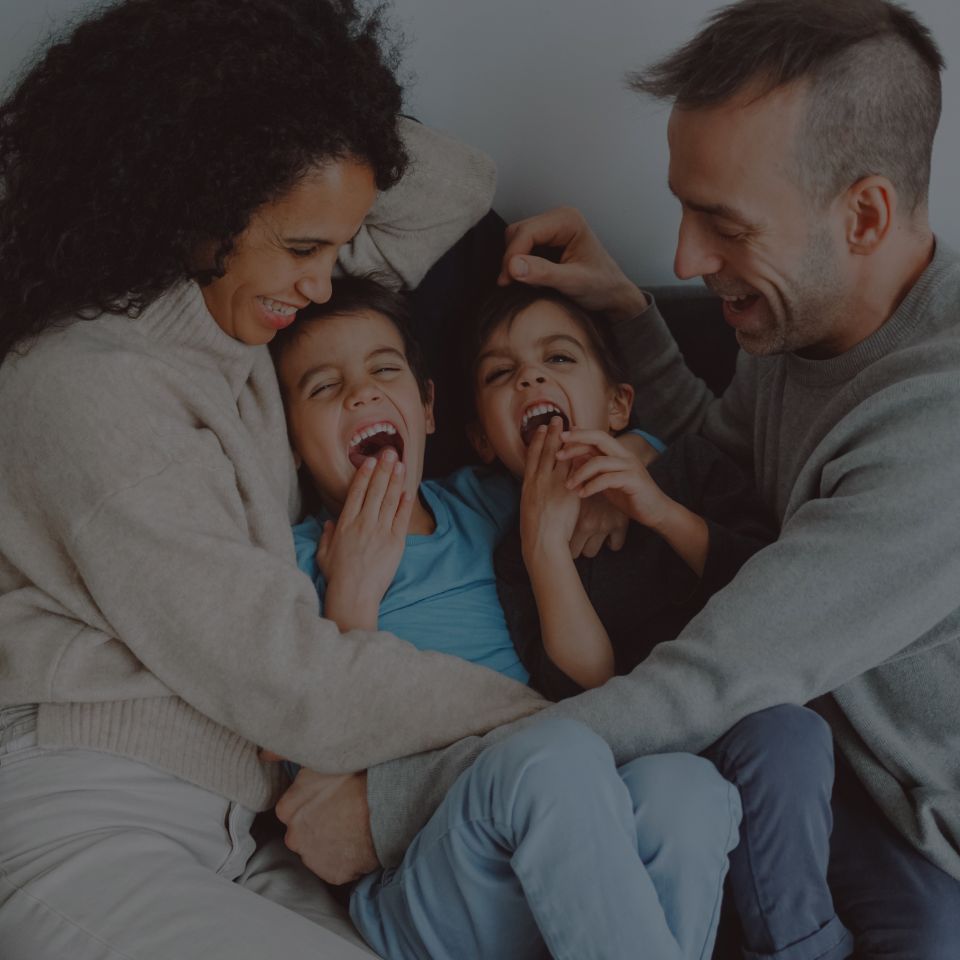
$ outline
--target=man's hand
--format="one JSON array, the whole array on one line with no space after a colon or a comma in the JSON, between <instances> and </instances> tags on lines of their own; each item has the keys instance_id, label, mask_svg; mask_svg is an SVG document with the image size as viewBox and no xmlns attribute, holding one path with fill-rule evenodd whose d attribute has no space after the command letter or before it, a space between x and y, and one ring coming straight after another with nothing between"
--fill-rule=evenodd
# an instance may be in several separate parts
<instances>
[{"instance_id":1,"label":"man's hand","mask_svg":"<svg viewBox=\"0 0 960 960\"><path fill-rule=\"evenodd\" d=\"M570 297L587 310L605 312L613 319L626 319L645 310L648 305L646 297L625 275L596 237L581 214L575 208L561 207L510 225L506 230L506 249L498 282L502 286L514 281L534 285L551 287ZM561 247L562 252L559 264L530 254L538 246Z\"/></svg>"},{"instance_id":2,"label":"man's hand","mask_svg":"<svg viewBox=\"0 0 960 960\"><path fill-rule=\"evenodd\" d=\"M294 781L276 805L277 816L287 827L285 842L289 849L297 853L308 868L326 882L336 885L351 882L380 867L370 831L366 772L343 775L324 775L302 768Z\"/></svg>"},{"instance_id":3,"label":"man's hand","mask_svg":"<svg viewBox=\"0 0 960 960\"><path fill-rule=\"evenodd\" d=\"M369 458L359 467L351 483L337 523L327 521L317 551L317 563L327 582L324 600L324 616L336 622L342 631L357 628L377 629L380 602L395 576L403 551L414 499L403 490L404 466L392 448L386 448L377 461Z\"/></svg>"}]
</instances>

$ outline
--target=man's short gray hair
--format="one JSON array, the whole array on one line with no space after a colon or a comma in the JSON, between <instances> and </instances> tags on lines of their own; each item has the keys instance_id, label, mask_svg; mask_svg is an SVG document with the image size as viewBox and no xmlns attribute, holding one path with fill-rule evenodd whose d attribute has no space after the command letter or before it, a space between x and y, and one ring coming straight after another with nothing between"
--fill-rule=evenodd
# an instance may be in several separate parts
<instances>
[{"instance_id":1,"label":"man's short gray hair","mask_svg":"<svg viewBox=\"0 0 960 960\"><path fill-rule=\"evenodd\" d=\"M896 188L906 213L927 205L933 139L940 118L943 58L928 29L909 11L891 0L743 0L715 12L701 31L675 53L627 78L631 89L673 102L680 110L717 106L754 85L759 97L794 81L807 83L807 109L795 147L799 184L822 206L860 179L871 174L887 176Z\"/></svg>"}]
</instances>

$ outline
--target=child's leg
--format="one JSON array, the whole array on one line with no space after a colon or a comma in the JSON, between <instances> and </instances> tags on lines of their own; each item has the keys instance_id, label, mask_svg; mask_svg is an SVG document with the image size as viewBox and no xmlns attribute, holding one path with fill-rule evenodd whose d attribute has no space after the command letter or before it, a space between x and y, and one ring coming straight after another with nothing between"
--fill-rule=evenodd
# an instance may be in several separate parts
<instances>
[{"instance_id":1,"label":"child's leg","mask_svg":"<svg viewBox=\"0 0 960 960\"><path fill-rule=\"evenodd\" d=\"M827 724L811 709L785 704L747 716L704 753L725 777L739 788L743 809L740 844L730 857L730 889L743 929L743 943L747 957L785 960L840 960L853 952L853 939L836 915L826 878L832 826L831 799L834 767L831 732Z\"/></svg>"},{"instance_id":2,"label":"child's leg","mask_svg":"<svg viewBox=\"0 0 960 960\"><path fill-rule=\"evenodd\" d=\"M399 868L362 879L351 899L351 916L370 944L390 960L442 957L524 960L552 955L557 959L632 958L642 953L660 960L702 956L682 949L661 904L651 873L667 877L674 852L669 843L653 844L653 871L649 871L639 855L634 805L606 744L583 725L567 720L540 721L485 751L454 785L439 809L411 846ZM711 855L735 842L738 806L726 802L733 789L714 776L724 795L721 839L711 843ZM687 791L688 781L676 782L686 770L678 763L663 777L663 790ZM719 895L722 873L714 862L711 912ZM670 832L685 832L691 824L673 819ZM716 808L717 789L702 804L706 811Z\"/></svg>"},{"instance_id":3,"label":"child's leg","mask_svg":"<svg viewBox=\"0 0 960 960\"><path fill-rule=\"evenodd\" d=\"M644 756L621 767L619 772L633 799L639 854L655 887L670 927L685 958L709 958L715 941L729 854L738 842L741 808L736 789L719 775L709 760L684 753Z\"/></svg>"}]
</instances>

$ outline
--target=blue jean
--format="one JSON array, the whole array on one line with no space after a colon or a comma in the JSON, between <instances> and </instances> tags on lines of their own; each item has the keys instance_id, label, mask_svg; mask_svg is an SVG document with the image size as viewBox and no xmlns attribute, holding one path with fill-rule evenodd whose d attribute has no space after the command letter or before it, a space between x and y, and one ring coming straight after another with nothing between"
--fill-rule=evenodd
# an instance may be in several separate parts
<instances>
[{"instance_id":1,"label":"blue jean","mask_svg":"<svg viewBox=\"0 0 960 960\"><path fill-rule=\"evenodd\" d=\"M455 783L442 804L409 848L400 866L362 879L351 896L350 915L369 944L389 960L437 958L513 960L551 956L560 960L650 957L665 960L709 957L714 941L728 853L737 840L741 804L734 788L720 777L709 762L686 753L644 757L617 769L608 746L585 726L567 719L538 722L485 751Z\"/></svg>"},{"instance_id":2,"label":"blue jean","mask_svg":"<svg viewBox=\"0 0 960 960\"><path fill-rule=\"evenodd\" d=\"M739 790L743 809L739 845L730 856L729 894L741 923L743 955L748 960L841 960L853 953L853 938L837 915L827 879L832 821L831 798L834 770L831 729L819 715L804 707L783 704L747 716L704 753Z\"/></svg>"},{"instance_id":3,"label":"blue jean","mask_svg":"<svg viewBox=\"0 0 960 960\"><path fill-rule=\"evenodd\" d=\"M857 960L956 960L960 955L960 881L935 866L908 844L876 806L842 756L837 756L833 805L834 826L828 877L840 915L855 933Z\"/></svg>"},{"instance_id":4,"label":"blue jean","mask_svg":"<svg viewBox=\"0 0 960 960\"><path fill-rule=\"evenodd\" d=\"M831 730L815 712L798 706L779 706L748 716L705 752L724 776L738 787L742 802L741 843L731 855L727 892L739 916L744 957L789 960L835 960L855 954L858 960L956 960L960 955L960 882L929 862L903 839L870 798L842 756L834 757ZM725 945L723 960L734 953Z\"/></svg>"}]
</instances>

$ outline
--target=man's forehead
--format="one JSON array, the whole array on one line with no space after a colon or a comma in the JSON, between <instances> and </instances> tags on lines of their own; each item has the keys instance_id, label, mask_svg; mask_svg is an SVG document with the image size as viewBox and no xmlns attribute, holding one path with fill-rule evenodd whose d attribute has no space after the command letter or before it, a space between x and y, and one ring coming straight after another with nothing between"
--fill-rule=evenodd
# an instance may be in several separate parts
<instances>
[{"instance_id":1,"label":"man's forehead","mask_svg":"<svg viewBox=\"0 0 960 960\"><path fill-rule=\"evenodd\" d=\"M673 108L668 125L670 157L668 186L673 194L688 208L748 225L757 218L756 203L796 186L796 167L793 161L793 146L800 114L798 98L793 91L784 89L760 98L735 98L720 104L694 109Z\"/></svg>"}]
</instances>

